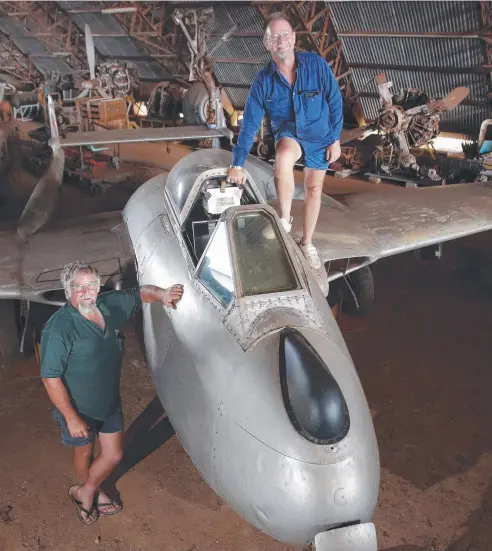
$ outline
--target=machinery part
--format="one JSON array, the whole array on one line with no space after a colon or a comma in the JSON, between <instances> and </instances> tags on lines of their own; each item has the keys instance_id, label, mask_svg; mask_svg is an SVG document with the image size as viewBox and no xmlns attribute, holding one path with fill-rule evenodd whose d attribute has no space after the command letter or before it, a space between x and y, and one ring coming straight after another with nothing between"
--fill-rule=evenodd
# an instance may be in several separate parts
<instances>
[{"instance_id":1,"label":"machinery part","mask_svg":"<svg viewBox=\"0 0 492 551\"><path fill-rule=\"evenodd\" d=\"M377 551L377 537L375 527L373 523L366 523L362 524L356 524L335 529L320 533L315 536L315 551Z\"/></svg>"},{"instance_id":2,"label":"machinery part","mask_svg":"<svg viewBox=\"0 0 492 551\"><path fill-rule=\"evenodd\" d=\"M395 107L390 107L382 112L379 116L377 121L378 127L380 131L386 133L395 132L399 132L403 125L405 118L404 112L401 108Z\"/></svg>"},{"instance_id":3,"label":"machinery part","mask_svg":"<svg viewBox=\"0 0 492 551\"><path fill-rule=\"evenodd\" d=\"M183 112L185 125L197 125L206 124L208 116L209 96L205 83L197 81L192 86L185 94L183 100Z\"/></svg>"},{"instance_id":4,"label":"machinery part","mask_svg":"<svg viewBox=\"0 0 492 551\"><path fill-rule=\"evenodd\" d=\"M480 127L479 135L478 140L478 150L480 153L480 150L486 138L487 130L490 125L492 125L492 119L485 119L482 123Z\"/></svg>"},{"instance_id":5,"label":"machinery part","mask_svg":"<svg viewBox=\"0 0 492 551\"><path fill-rule=\"evenodd\" d=\"M153 88L147 103L150 116L162 118L163 120L172 121L176 124L181 123L180 117L183 113L183 100L184 90L182 86L175 82L164 81L159 83Z\"/></svg>"},{"instance_id":6,"label":"machinery part","mask_svg":"<svg viewBox=\"0 0 492 551\"><path fill-rule=\"evenodd\" d=\"M410 170L421 178L425 178L427 174L425 169L421 169L414 155L410 152L410 148L418 148L427 144L439 134L439 125L442 112L453 109L462 102L469 92L469 88L463 87L455 88L443 98L437 100L430 98L424 90L417 88L404 88L393 93L391 92L392 82L387 80L385 72L376 76L380 98L381 110L375 122L367 126L366 131L377 129L379 136L379 141L373 157L376 162L376 171L390 175L399 169ZM438 174L433 180L437 181L441 179Z\"/></svg>"},{"instance_id":7,"label":"machinery part","mask_svg":"<svg viewBox=\"0 0 492 551\"><path fill-rule=\"evenodd\" d=\"M270 148L267 142L260 140L257 145L257 153L258 157L262 158L266 158L269 157L270 152Z\"/></svg>"}]
</instances>

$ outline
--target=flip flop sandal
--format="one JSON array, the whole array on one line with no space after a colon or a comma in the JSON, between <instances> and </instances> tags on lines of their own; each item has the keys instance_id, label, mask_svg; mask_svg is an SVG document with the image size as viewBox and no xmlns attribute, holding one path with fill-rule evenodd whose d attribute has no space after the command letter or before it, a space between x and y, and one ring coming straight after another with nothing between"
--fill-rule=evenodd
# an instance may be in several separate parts
<instances>
[{"instance_id":1,"label":"flip flop sandal","mask_svg":"<svg viewBox=\"0 0 492 551\"><path fill-rule=\"evenodd\" d=\"M101 503L97 502L96 507L99 513L107 516L114 515L122 511L123 507L122 504L120 504L113 500L108 501L110 502L103 502ZM107 506L119 507L121 507L120 508L112 512L105 512L100 510L100 507L109 507Z\"/></svg>"},{"instance_id":2,"label":"flip flop sandal","mask_svg":"<svg viewBox=\"0 0 492 551\"><path fill-rule=\"evenodd\" d=\"M97 521L99 517L99 511L93 506L90 511L82 507L82 502L75 498L73 491L79 488L78 484L70 487L68 491L69 497L76 507L79 519L84 525L89 525ZM81 512L84 512L88 518L86 519L82 516ZM95 513L96 513L95 517L91 516Z\"/></svg>"}]
</instances>

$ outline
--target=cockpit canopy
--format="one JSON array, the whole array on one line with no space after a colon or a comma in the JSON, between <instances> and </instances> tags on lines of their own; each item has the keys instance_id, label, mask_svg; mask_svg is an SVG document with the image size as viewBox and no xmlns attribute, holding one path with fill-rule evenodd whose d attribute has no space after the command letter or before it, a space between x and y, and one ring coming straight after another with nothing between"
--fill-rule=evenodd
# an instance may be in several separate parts
<instances>
[{"instance_id":1,"label":"cockpit canopy","mask_svg":"<svg viewBox=\"0 0 492 551\"><path fill-rule=\"evenodd\" d=\"M272 215L267 210L252 210L246 207L239 207L219 222L197 269L197 277L220 303L227 308L234 296L243 297L296 290L300 288L300 281L279 229Z\"/></svg>"},{"instance_id":2,"label":"cockpit canopy","mask_svg":"<svg viewBox=\"0 0 492 551\"><path fill-rule=\"evenodd\" d=\"M190 166L190 171L170 172L166 185L166 195L171 205L191 262L195 269L195 276L225 309L237 298L294 291L302 288L301 268L291 245L287 245L286 239L278 225L278 220L272 208L268 206L251 177L243 187L226 182L226 169L211 168L202 164Z\"/></svg>"}]
</instances>

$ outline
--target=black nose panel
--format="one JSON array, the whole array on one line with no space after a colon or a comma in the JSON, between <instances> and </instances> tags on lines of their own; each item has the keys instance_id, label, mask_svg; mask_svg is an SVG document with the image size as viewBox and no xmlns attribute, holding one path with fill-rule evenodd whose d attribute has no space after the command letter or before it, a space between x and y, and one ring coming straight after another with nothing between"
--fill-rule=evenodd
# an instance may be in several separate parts
<instances>
[{"instance_id":1,"label":"black nose panel","mask_svg":"<svg viewBox=\"0 0 492 551\"><path fill-rule=\"evenodd\" d=\"M348 409L343 395L339 386L327 367L314 349L298 331L291 329L287 329L282 332L280 339L280 375L283 397L287 412L293 425L302 436L313 443L324 445L337 443L345 437L350 427L350 419Z\"/></svg>"}]
</instances>

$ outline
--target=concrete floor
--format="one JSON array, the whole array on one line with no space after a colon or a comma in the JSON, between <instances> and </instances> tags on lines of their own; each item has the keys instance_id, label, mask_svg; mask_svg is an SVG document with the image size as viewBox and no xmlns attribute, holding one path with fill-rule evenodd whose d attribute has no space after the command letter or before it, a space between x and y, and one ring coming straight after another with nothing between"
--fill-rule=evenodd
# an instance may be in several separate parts
<instances>
[{"instance_id":1,"label":"concrete floor","mask_svg":"<svg viewBox=\"0 0 492 551\"><path fill-rule=\"evenodd\" d=\"M374 310L366 320L345 324L345 336L373 412L380 449L382 473L380 496L375 518L381 551L490 551L492 547L492 483L492 437L490 427L492 415L490 358L491 354L492 288L487 276L492 235L484 234L445 245L443 261L423 263L414 260L412 254L387 259L374 266L377 298ZM0 384L0 551L62 551L147 551L151 549L182 551L286 551L294 548L277 543L241 520L231 508L221 502L201 478L175 436L123 475L117 484L126 505L122 514L103 518L88 528L79 523L66 491L73 480L70 451L60 444L57 429L50 417L50 405L39 378L39 368L33 359L17 364ZM132 423L154 398L153 388L136 340L130 327L122 388L127 427ZM102 204L83 195L78 189L63 189L63 214L80 213L82 208L98 211ZM125 200L125 193L115 189L112 208ZM162 440L166 437L165 422L156 431ZM29 190L28 178L19 183L19 189Z\"/></svg>"}]
</instances>

